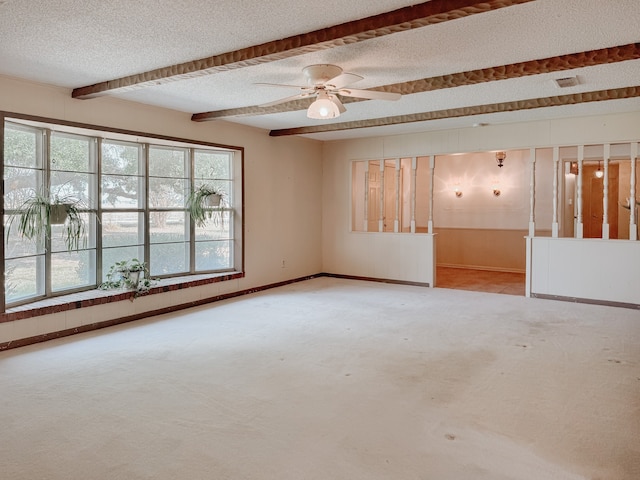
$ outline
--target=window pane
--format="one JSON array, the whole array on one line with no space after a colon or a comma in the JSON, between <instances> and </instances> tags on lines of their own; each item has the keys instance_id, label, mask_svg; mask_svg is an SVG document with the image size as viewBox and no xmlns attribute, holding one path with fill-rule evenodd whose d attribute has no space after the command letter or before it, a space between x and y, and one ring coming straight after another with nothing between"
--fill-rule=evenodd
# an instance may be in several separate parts
<instances>
[{"instance_id":1,"label":"window pane","mask_svg":"<svg viewBox=\"0 0 640 480\"><path fill-rule=\"evenodd\" d=\"M6 303L12 303L30 297L43 295L44 291L44 285L42 280L38 286L38 271L42 272L44 264L44 256L37 256L5 261L5 287Z\"/></svg>"},{"instance_id":2,"label":"window pane","mask_svg":"<svg viewBox=\"0 0 640 480\"><path fill-rule=\"evenodd\" d=\"M95 272L95 250L88 250L88 251L57 253L51 254L51 282L53 291L58 291L86 286L94 284Z\"/></svg>"},{"instance_id":3,"label":"window pane","mask_svg":"<svg viewBox=\"0 0 640 480\"><path fill-rule=\"evenodd\" d=\"M231 241L225 240L227 241L216 241L196 242L196 270L201 271L227 269L232 267Z\"/></svg>"},{"instance_id":4,"label":"window pane","mask_svg":"<svg viewBox=\"0 0 640 480\"><path fill-rule=\"evenodd\" d=\"M231 179L231 154L220 152L215 152L195 151L194 157L195 165L194 177L197 179Z\"/></svg>"},{"instance_id":5,"label":"window pane","mask_svg":"<svg viewBox=\"0 0 640 480\"><path fill-rule=\"evenodd\" d=\"M52 170L60 170L82 172L89 172L94 171L91 160L90 147L92 137L79 137L54 133L51 137L51 143L50 162Z\"/></svg>"},{"instance_id":6,"label":"window pane","mask_svg":"<svg viewBox=\"0 0 640 480\"><path fill-rule=\"evenodd\" d=\"M230 200L232 192L232 182L228 181L220 180L208 180L196 179L194 183L196 189L204 185L215 188L215 190L223 193L223 198L224 202L227 206L230 204Z\"/></svg>"},{"instance_id":7,"label":"window pane","mask_svg":"<svg viewBox=\"0 0 640 480\"><path fill-rule=\"evenodd\" d=\"M149 176L158 176L180 178L186 178L186 151L167 148L151 147L149 151Z\"/></svg>"},{"instance_id":8,"label":"window pane","mask_svg":"<svg viewBox=\"0 0 640 480\"><path fill-rule=\"evenodd\" d=\"M150 226L150 239L151 243L160 243L183 242L188 240L188 231L186 218L187 214L182 211L178 212L150 212L151 225Z\"/></svg>"},{"instance_id":9,"label":"window pane","mask_svg":"<svg viewBox=\"0 0 640 480\"><path fill-rule=\"evenodd\" d=\"M143 157L141 156L141 146L110 142L102 142L102 173L121 175L144 175L143 163L139 160Z\"/></svg>"},{"instance_id":10,"label":"window pane","mask_svg":"<svg viewBox=\"0 0 640 480\"><path fill-rule=\"evenodd\" d=\"M90 193L93 189L96 178L94 174L89 174L70 172L57 172L51 171L51 185L50 190L53 198L68 199L81 202L78 208L83 209L89 208L95 204Z\"/></svg>"},{"instance_id":11,"label":"window pane","mask_svg":"<svg viewBox=\"0 0 640 480\"><path fill-rule=\"evenodd\" d=\"M102 213L102 242L104 248L120 246L140 245L144 243L143 213L131 212L106 213Z\"/></svg>"},{"instance_id":12,"label":"window pane","mask_svg":"<svg viewBox=\"0 0 640 480\"><path fill-rule=\"evenodd\" d=\"M217 221L212 220L208 221L204 228L196 226L196 241L229 239L232 238L231 232L232 220L231 211L226 211L222 212L215 212L215 215L219 215Z\"/></svg>"},{"instance_id":13,"label":"window pane","mask_svg":"<svg viewBox=\"0 0 640 480\"><path fill-rule=\"evenodd\" d=\"M10 165L35 168L41 166L40 157L42 135L37 131L33 131L26 127L19 127L12 125L8 125L5 129L4 146L4 161L5 165Z\"/></svg>"},{"instance_id":14,"label":"window pane","mask_svg":"<svg viewBox=\"0 0 640 480\"><path fill-rule=\"evenodd\" d=\"M187 181L184 179L168 178L149 178L149 206L152 208L182 208L185 204L185 193L187 186Z\"/></svg>"},{"instance_id":15,"label":"window pane","mask_svg":"<svg viewBox=\"0 0 640 480\"><path fill-rule=\"evenodd\" d=\"M166 275L178 273L182 273L188 271L188 243L170 243L168 244L152 244L150 247L150 275Z\"/></svg>"},{"instance_id":16,"label":"window pane","mask_svg":"<svg viewBox=\"0 0 640 480\"><path fill-rule=\"evenodd\" d=\"M11 258L29 256L44 252L44 235L39 239L29 239L22 237L18 231L19 218L14 217L11 227L8 224L10 216L5 216L5 227L4 231L5 251L5 258Z\"/></svg>"},{"instance_id":17,"label":"window pane","mask_svg":"<svg viewBox=\"0 0 640 480\"><path fill-rule=\"evenodd\" d=\"M102 183L102 204L103 208L143 208L143 198L142 194L143 188L142 181L142 177L114 176L103 176L101 181Z\"/></svg>"},{"instance_id":18,"label":"window pane","mask_svg":"<svg viewBox=\"0 0 640 480\"><path fill-rule=\"evenodd\" d=\"M5 167L4 171L5 187L5 194L4 198L6 210L15 209L19 208L25 201L33 195L33 193L41 189L42 179L42 171L22 168Z\"/></svg>"},{"instance_id":19,"label":"window pane","mask_svg":"<svg viewBox=\"0 0 640 480\"><path fill-rule=\"evenodd\" d=\"M102 254L102 281L106 281L106 276L111 266L118 262L125 260L130 260L135 258L140 260L144 259L144 250L143 246L132 246L130 247L104 248Z\"/></svg>"},{"instance_id":20,"label":"window pane","mask_svg":"<svg viewBox=\"0 0 640 480\"><path fill-rule=\"evenodd\" d=\"M77 242L77 248L72 245L72 249L90 249L95 248L95 226L96 218L94 214L84 213L86 214L80 214L85 224L85 230L84 234L81 234ZM68 226L68 221L62 224L51 225L51 250L54 252L64 252L68 251L68 247L65 241L66 230Z\"/></svg>"}]
</instances>

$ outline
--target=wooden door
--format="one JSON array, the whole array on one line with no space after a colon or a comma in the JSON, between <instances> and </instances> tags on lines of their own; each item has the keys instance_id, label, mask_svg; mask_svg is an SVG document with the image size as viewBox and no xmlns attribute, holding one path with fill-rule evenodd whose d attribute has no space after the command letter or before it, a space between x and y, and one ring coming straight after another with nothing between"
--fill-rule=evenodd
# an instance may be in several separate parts
<instances>
[{"instance_id":1,"label":"wooden door","mask_svg":"<svg viewBox=\"0 0 640 480\"><path fill-rule=\"evenodd\" d=\"M602 238L603 214L603 185L604 179L594 176L599 167L595 165L585 165L583 169L583 238ZM609 168L608 201L608 210L609 238L613 239L618 238L618 208L617 204L618 196L618 165L610 163Z\"/></svg>"}]
</instances>

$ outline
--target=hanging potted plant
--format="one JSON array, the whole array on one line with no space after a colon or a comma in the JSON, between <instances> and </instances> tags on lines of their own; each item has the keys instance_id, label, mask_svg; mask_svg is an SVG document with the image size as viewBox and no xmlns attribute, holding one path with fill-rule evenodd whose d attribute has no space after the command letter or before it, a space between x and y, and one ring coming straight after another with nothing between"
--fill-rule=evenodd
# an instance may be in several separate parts
<instances>
[{"instance_id":1,"label":"hanging potted plant","mask_svg":"<svg viewBox=\"0 0 640 480\"><path fill-rule=\"evenodd\" d=\"M86 245L86 223L81 214L83 209L80 201L69 196L60 197L56 196L51 200L49 195L36 190L18 209L18 211L10 216L7 223L7 238L13 225L17 220L17 231L23 237L29 239L37 238L44 234L45 238L50 238L51 225L63 225L62 233L64 241L68 251L79 250L82 240L82 245Z\"/></svg>"},{"instance_id":2,"label":"hanging potted plant","mask_svg":"<svg viewBox=\"0 0 640 480\"><path fill-rule=\"evenodd\" d=\"M223 210L226 200L226 196L225 192L211 185L204 184L192 191L187 200L187 208L191 217L198 227L204 227L208 219L212 219L215 225L223 222Z\"/></svg>"}]
</instances>

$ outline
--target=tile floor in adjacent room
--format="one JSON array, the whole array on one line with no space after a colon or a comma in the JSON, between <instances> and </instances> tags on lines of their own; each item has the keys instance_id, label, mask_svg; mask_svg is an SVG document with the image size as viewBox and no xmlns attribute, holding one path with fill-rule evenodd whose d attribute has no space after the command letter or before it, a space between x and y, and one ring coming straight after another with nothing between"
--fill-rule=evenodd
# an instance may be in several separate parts
<instances>
[{"instance_id":1,"label":"tile floor in adjacent room","mask_svg":"<svg viewBox=\"0 0 640 480\"><path fill-rule=\"evenodd\" d=\"M436 287L463 290L525 296L525 273L503 272L438 266L436 270Z\"/></svg>"}]
</instances>

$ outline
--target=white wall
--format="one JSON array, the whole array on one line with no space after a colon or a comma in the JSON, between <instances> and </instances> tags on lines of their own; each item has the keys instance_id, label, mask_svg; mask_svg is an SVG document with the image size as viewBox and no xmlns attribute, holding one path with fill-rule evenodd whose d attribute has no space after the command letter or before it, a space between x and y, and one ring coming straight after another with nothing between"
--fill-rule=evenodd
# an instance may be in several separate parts
<instances>
[{"instance_id":1,"label":"white wall","mask_svg":"<svg viewBox=\"0 0 640 480\"><path fill-rule=\"evenodd\" d=\"M229 145L244 147L245 205L245 278L140 298L133 302L126 301L0 324L0 343L134 314L171 305L315 274L322 270L321 248L322 142L297 137L270 138L267 131L244 127L221 121L198 123L190 122L190 114L143 105L108 97L85 100L72 99L70 90L26 82L0 76L0 110L61 120Z\"/></svg>"},{"instance_id":2,"label":"white wall","mask_svg":"<svg viewBox=\"0 0 640 480\"><path fill-rule=\"evenodd\" d=\"M410 240L410 234L393 235L393 241L385 242L386 250L380 251L381 237L389 234L350 232L350 161L358 160L436 155L436 192L448 194L450 178L458 174L467 185L463 198L458 199L452 194L437 207L434 200L434 226L472 226L480 228L527 228L529 219L529 148L543 148L536 174L538 197L536 201L537 230L551 230L552 200L541 192L552 192L553 171L551 146L637 141L640 136L640 111L625 114L596 116L502 125L405 135L327 142L324 147L323 270L330 273L343 273L360 276L373 276L371 264L386 261L385 257L391 255L394 259L386 273L389 278L401 278L411 281L419 281L423 278L415 275L415 262L425 261L433 263L434 252L425 255L424 244ZM454 157L446 157L447 165L439 170L439 156L451 154L492 151L496 150L522 150L521 154L508 155L504 169L512 163L519 165L520 171L506 178L505 204L490 204L494 200L486 191L486 169L490 168L488 160L476 154L472 157L482 163L458 165ZM621 295L592 296L598 284L586 277L575 283L581 290L572 296L614 301ZM611 289L625 291L640 304L640 289L623 284L625 276L613 281ZM537 263L532 271L535 276L551 267L544 256L536 255L534 250L533 261ZM475 207L470 211L456 210L466 198L479 201L481 194L483 207ZM633 242L626 249L634 253L628 259L635 262L640 251L640 242ZM590 259L586 251L573 261L588 263ZM420 271L430 271L434 265L421 265ZM572 269L568 275L579 275L579 269ZM602 250L608 251L606 241Z\"/></svg>"},{"instance_id":3,"label":"white wall","mask_svg":"<svg viewBox=\"0 0 640 480\"><path fill-rule=\"evenodd\" d=\"M498 168L493 152L474 152L463 155L454 155L436 156L434 191L434 222L437 227L446 228L519 229L528 229L530 206L530 198L529 150L509 150L503 168ZM492 187L495 183L502 193L498 197L494 196ZM453 194L456 184L463 194L459 199ZM547 223L550 230L551 219L550 214L539 220ZM544 193L550 193L551 189L545 189Z\"/></svg>"},{"instance_id":4,"label":"white wall","mask_svg":"<svg viewBox=\"0 0 640 480\"><path fill-rule=\"evenodd\" d=\"M531 290L533 294L537 294L635 304L640 304L640 242L625 240L606 241L598 239L548 238L532 238L532 249Z\"/></svg>"}]
</instances>

